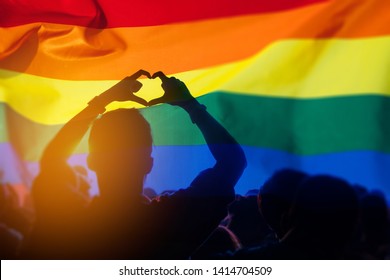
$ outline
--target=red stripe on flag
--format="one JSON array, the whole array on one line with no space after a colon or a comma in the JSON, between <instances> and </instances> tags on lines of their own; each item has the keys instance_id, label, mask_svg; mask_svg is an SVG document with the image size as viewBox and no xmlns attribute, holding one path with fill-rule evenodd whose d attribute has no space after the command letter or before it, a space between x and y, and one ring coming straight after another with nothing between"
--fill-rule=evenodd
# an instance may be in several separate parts
<instances>
[{"instance_id":1,"label":"red stripe on flag","mask_svg":"<svg viewBox=\"0 0 390 280\"><path fill-rule=\"evenodd\" d=\"M26 24L36 22L45 22L74 25L97 28L104 28L159 25L177 22L181 22L241 15L273 12L295 8L308 5L319 2L323 2L327 0L247 0L220 0L172 1L151 0L145 1L100 0L58 0L54 1L50 0L1 0L0 5L1 16L0 19L0 26L8 27Z\"/></svg>"}]
</instances>

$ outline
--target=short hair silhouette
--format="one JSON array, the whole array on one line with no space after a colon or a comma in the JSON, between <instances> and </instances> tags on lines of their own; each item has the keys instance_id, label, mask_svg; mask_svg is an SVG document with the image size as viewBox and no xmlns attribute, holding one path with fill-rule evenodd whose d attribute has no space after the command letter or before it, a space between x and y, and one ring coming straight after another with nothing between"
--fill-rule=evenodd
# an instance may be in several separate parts
<instances>
[{"instance_id":1,"label":"short hair silhouette","mask_svg":"<svg viewBox=\"0 0 390 280\"><path fill-rule=\"evenodd\" d=\"M95 171L98 176L107 176L111 178L117 178L125 182L122 176L133 177L143 177L150 172L153 162L151 157L152 147L152 137L150 125L137 109L118 109L106 113L100 118L95 121L91 129L89 140L89 145L90 153L88 157L88 166ZM135 189L134 192L138 193L142 193L142 189ZM104 196L105 190L100 190ZM99 188L103 187L99 183ZM114 188L111 184L110 188Z\"/></svg>"},{"instance_id":2,"label":"short hair silhouette","mask_svg":"<svg viewBox=\"0 0 390 280\"><path fill-rule=\"evenodd\" d=\"M321 246L330 250L334 249L340 252L347 244L356 229L358 213L358 202L356 194L353 188L345 181L339 178L327 175L317 175L306 179L301 185L297 193L296 200L291 213L292 222L292 226L321 242Z\"/></svg>"},{"instance_id":3,"label":"short hair silhouette","mask_svg":"<svg viewBox=\"0 0 390 280\"><path fill-rule=\"evenodd\" d=\"M93 123L89 139L90 152L105 152L120 151L131 148L151 148L152 144L152 138L150 125L137 109L118 109L117 110L111 111L104 114Z\"/></svg>"}]
</instances>

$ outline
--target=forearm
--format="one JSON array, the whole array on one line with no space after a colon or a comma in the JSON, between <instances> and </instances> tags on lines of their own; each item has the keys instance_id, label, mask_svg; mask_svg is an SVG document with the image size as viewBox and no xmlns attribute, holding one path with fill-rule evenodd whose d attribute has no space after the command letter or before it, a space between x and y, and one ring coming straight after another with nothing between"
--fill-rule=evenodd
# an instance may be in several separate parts
<instances>
[{"instance_id":1,"label":"forearm","mask_svg":"<svg viewBox=\"0 0 390 280\"><path fill-rule=\"evenodd\" d=\"M88 104L88 106L75 116L68 123L64 125L47 147L41 160L41 165L46 166L50 166L57 163L60 164L65 164L68 158L79 143L87 131L89 127L99 114L103 113L107 105L114 101L127 101L132 100L144 104L147 102L132 93L137 91L141 88L142 84L135 79L142 75L150 76L150 74L144 70L140 70L129 77L125 78L115 85L91 100Z\"/></svg>"},{"instance_id":2,"label":"forearm","mask_svg":"<svg viewBox=\"0 0 390 280\"><path fill-rule=\"evenodd\" d=\"M212 116L207 111L204 105L202 105L195 99L185 102L185 105L180 106L187 111L193 123L197 125L203 135L206 142L212 154L216 160L218 165L222 167L233 176L240 176L245 168L246 166L246 160L245 155L241 147L228 131Z\"/></svg>"},{"instance_id":3,"label":"forearm","mask_svg":"<svg viewBox=\"0 0 390 280\"><path fill-rule=\"evenodd\" d=\"M87 131L89 127L99 114L105 112L105 107L109 102L104 98L102 93L102 95L90 101L89 105L80 112L64 125L48 145L45 150L41 159L41 167L54 166L58 164L66 164L67 160L79 143Z\"/></svg>"},{"instance_id":4,"label":"forearm","mask_svg":"<svg viewBox=\"0 0 390 280\"><path fill-rule=\"evenodd\" d=\"M159 77L162 82L162 87L164 90L164 95L149 102L149 105L157 104L161 102L165 102L175 106L179 106L187 111L193 123L195 123L199 128L205 139L212 154L217 162L213 169L226 175L226 179L235 184L241 175L246 165L246 161L244 153L240 146L237 142L222 125L207 112L204 106L200 104L192 95L184 83L174 77L168 78L163 72L157 72L151 77L154 78Z\"/></svg>"}]
</instances>

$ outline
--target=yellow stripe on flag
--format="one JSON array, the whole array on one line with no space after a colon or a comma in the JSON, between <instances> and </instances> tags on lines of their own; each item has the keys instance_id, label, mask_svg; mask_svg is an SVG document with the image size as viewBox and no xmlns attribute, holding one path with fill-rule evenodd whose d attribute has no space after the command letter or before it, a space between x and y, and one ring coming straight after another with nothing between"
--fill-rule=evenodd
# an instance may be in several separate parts
<instances>
[{"instance_id":1,"label":"yellow stripe on flag","mask_svg":"<svg viewBox=\"0 0 390 280\"><path fill-rule=\"evenodd\" d=\"M342 95L377 94L390 95L390 70L389 66L390 56L390 37L378 37L380 38L358 39L298 40L288 40L274 43L256 55L248 59L215 67L174 74L186 83L194 96L199 96L215 91L221 90L237 93L275 97L310 98L329 97ZM116 83L116 81L69 81L46 78L4 70L0 70L0 101L6 102L19 113L36 122L46 124L53 124L64 123L84 107L89 100ZM150 80L142 80L144 87L139 94L147 100L162 94L159 82ZM116 108L124 104L113 104L110 108ZM131 106L138 107L133 102Z\"/></svg>"}]
</instances>

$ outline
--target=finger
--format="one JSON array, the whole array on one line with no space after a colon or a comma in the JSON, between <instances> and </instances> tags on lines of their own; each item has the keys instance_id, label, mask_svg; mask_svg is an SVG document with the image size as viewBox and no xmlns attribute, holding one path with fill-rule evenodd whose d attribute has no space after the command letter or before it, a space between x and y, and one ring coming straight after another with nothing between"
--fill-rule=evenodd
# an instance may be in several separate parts
<instances>
[{"instance_id":1,"label":"finger","mask_svg":"<svg viewBox=\"0 0 390 280\"><path fill-rule=\"evenodd\" d=\"M130 77L126 77L119 83L115 86L119 89L120 88L125 91L131 90L130 91L132 92L136 92L140 90L142 86L142 83L137 80L135 80Z\"/></svg>"},{"instance_id":2,"label":"finger","mask_svg":"<svg viewBox=\"0 0 390 280\"><path fill-rule=\"evenodd\" d=\"M133 101L143 105L146 106L148 105L148 102L145 100L135 95L132 95L131 101Z\"/></svg>"},{"instance_id":3,"label":"finger","mask_svg":"<svg viewBox=\"0 0 390 280\"><path fill-rule=\"evenodd\" d=\"M161 71L159 71L157 72L152 75L152 79L159 78L160 78L160 79L163 83L167 81L168 80L170 79Z\"/></svg>"},{"instance_id":4,"label":"finger","mask_svg":"<svg viewBox=\"0 0 390 280\"><path fill-rule=\"evenodd\" d=\"M130 78L134 80L135 80L142 76L143 75L149 77L147 78L152 78L150 73L147 71L140 69L142 70L139 70L132 75L128 77Z\"/></svg>"},{"instance_id":5,"label":"finger","mask_svg":"<svg viewBox=\"0 0 390 280\"><path fill-rule=\"evenodd\" d=\"M132 83L130 85L130 90L133 92L138 92L142 87L142 83L136 80L132 80Z\"/></svg>"},{"instance_id":6,"label":"finger","mask_svg":"<svg viewBox=\"0 0 390 280\"><path fill-rule=\"evenodd\" d=\"M165 100L164 96L157 98L149 101L148 104L150 106L152 106L160 103L164 103L165 101Z\"/></svg>"}]
</instances>

